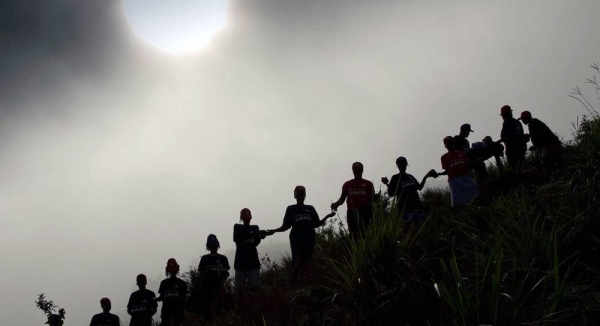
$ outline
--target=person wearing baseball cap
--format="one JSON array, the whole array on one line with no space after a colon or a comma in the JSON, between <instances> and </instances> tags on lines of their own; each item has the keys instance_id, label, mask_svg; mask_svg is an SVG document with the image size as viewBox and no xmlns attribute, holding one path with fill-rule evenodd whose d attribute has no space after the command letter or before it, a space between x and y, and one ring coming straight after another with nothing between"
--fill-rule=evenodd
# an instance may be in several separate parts
<instances>
[{"instance_id":1,"label":"person wearing baseball cap","mask_svg":"<svg viewBox=\"0 0 600 326\"><path fill-rule=\"evenodd\" d=\"M211 234L207 237L206 248L211 253L202 256L197 270L200 278L201 307L202 317L205 322L210 322L212 318L212 314L213 306L218 311L222 310L223 303L223 299L225 295L225 283L229 275L230 266L227 257L218 253L220 248L220 244L215 234Z\"/></svg>"},{"instance_id":2,"label":"person wearing baseball cap","mask_svg":"<svg viewBox=\"0 0 600 326\"><path fill-rule=\"evenodd\" d=\"M153 291L146 289L147 279L143 273L136 276L136 284L139 289L131 294L127 306L127 312L131 317L130 326L152 326L152 318L157 311L157 303L155 299L155 294Z\"/></svg>"},{"instance_id":3,"label":"person wearing baseball cap","mask_svg":"<svg viewBox=\"0 0 600 326\"><path fill-rule=\"evenodd\" d=\"M431 170L427 173L420 183L410 174L406 173L408 165L407 159L401 156L396 159L396 165L399 171L399 173L392 176L391 180L388 180L386 176L381 178L382 183L387 186L387 191L390 198L396 197L395 205L398 211L398 214L402 216L403 220L409 222L423 220L425 216L418 191L422 190L428 177L435 176L435 171Z\"/></svg>"},{"instance_id":4,"label":"person wearing baseball cap","mask_svg":"<svg viewBox=\"0 0 600 326\"><path fill-rule=\"evenodd\" d=\"M344 183L342 187L342 191L338 200L331 204L331 209L334 211L347 200L347 223L349 232L352 236L357 237L365 233L370 224L372 217L372 211L375 194L373 183L362 178L364 168L361 162L355 162L351 165L354 178Z\"/></svg>"},{"instance_id":5,"label":"person wearing baseball cap","mask_svg":"<svg viewBox=\"0 0 600 326\"><path fill-rule=\"evenodd\" d=\"M459 134L454 136L454 141L456 148L456 150L460 150L464 152L470 149L470 144L467 138L468 138L469 134L473 131L470 124L466 123L466 124L461 125Z\"/></svg>"},{"instance_id":6,"label":"person wearing baseball cap","mask_svg":"<svg viewBox=\"0 0 600 326\"><path fill-rule=\"evenodd\" d=\"M239 291L246 288L251 289L255 288L260 285L260 263L257 248L261 241L266 235L265 231L261 232L258 225L251 225L252 214L249 208L243 208L240 212L240 218L241 224L234 224L233 239L236 245L236 250L234 264L235 275L234 286L235 290Z\"/></svg>"},{"instance_id":7,"label":"person wearing baseball cap","mask_svg":"<svg viewBox=\"0 0 600 326\"><path fill-rule=\"evenodd\" d=\"M461 151L455 150L453 137L448 136L443 139L444 145L448 152L441 156L441 162L444 172L440 173L434 172L433 176L448 175L448 179L451 195L451 203L453 207L470 204L479 193L479 189L478 185L472 177L470 176L467 168L469 164L469 158Z\"/></svg>"},{"instance_id":8,"label":"person wearing baseball cap","mask_svg":"<svg viewBox=\"0 0 600 326\"><path fill-rule=\"evenodd\" d=\"M118 316L114 314L110 313L111 307L111 302L109 298L104 297L100 300L100 304L103 312L95 315L91 318L90 326L120 326L120 320Z\"/></svg>"},{"instance_id":9,"label":"person wearing baseball cap","mask_svg":"<svg viewBox=\"0 0 600 326\"><path fill-rule=\"evenodd\" d=\"M530 139L533 145L530 150L536 153L536 157L540 157L543 166L550 167L556 163L559 163L562 150L562 144L560 140L556 135L545 123L536 118L533 118L529 111L523 111L518 120L521 120L524 124L528 126Z\"/></svg>"},{"instance_id":10,"label":"person wearing baseball cap","mask_svg":"<svg viewBox=\"0 0 600 326\"><path fill-rule=\"evenodd\" d=\"M289 236L292 256L292 261L291 280L293 284L296 281L301 271L312 256L315 245L315 229L325 224L326 220L336 214L333 211L320 220L314 206L305 204L306 192L305 187L300 185L295 187L294 191L295 205L291 205L287 207L281 228L266 231L270 234L286 231L291 228Z\"/></svg>"},{"instance_id":11,"label":"person wearing baseball cap","mask_svg":"<svg viewBox=\"0 0 600 326\"><path fill-rule=\"evenodd\" d=\"M512 110L509 105L504 105L501 109L501 116L503 119L503 123L500 137L500 141L504 143L506 148L506 156L508 164L515 173L518 173L522 167L527 149L527 140L524 134L523 128L520 122L513 117Z\"/></svg>"},{"instance_id":12,"label":"person wearing baseball cap","mask_svg":"<svg viewBox=\"0 0 600 326\"><path fill-rule=\"evenodd\" d=\"M161 326L179 326L182 324L185 317L184 308L185 301L188 291L186 282L176 276L180 272L180 267L175 258L169 258L165 268L165 274L167 278L161 281L158 292L159 296L155 301L162 301L163 303L161 311Z\"/></svg>"}]
</instances>

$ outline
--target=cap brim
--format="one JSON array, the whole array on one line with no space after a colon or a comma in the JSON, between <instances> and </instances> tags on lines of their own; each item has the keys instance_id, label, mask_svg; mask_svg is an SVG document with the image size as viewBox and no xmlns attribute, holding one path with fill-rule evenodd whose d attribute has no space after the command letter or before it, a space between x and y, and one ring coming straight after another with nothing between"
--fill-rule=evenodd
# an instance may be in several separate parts
<instances>
[{"instance_id":1,"label":"cap brim","mask_svg":"<svg viewBox=\"0 0 600 326\"><path fill-rule=\"evenodd\" d=\"M516 119L518 120L522 120L522 118L520 117L518 118Z\"/></svg>"}]
</instances>

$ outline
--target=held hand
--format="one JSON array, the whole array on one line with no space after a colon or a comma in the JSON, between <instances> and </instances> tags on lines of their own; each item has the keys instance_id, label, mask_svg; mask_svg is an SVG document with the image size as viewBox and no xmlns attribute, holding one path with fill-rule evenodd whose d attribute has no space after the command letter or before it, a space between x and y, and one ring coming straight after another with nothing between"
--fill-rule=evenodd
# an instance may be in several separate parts
<instances>
[{"instance_id":1,"label":"held hand","mask_svg":"<svg viewBox=\"0 0 600 326\"><path fill-rule=\"evenodd\" d=\"M338 206L339 208L339 204L337 204L337 202L336 203L332 203L331 206L330 205L332 211L337 211Z\"/></svg>"},{"instance_id":2,"label":"held hand","mask_svg":"<svg viewBox=\"0 0 600 326\"><path fill-rule=\"evenodd\" d=\"M438 173L433 169L432 169L428 172L427 177L432 177L436 178L438 177Z\"/></svg>"},{"instance_id":3,"label":"held hand","mask_svg":"<svg viewBox=\"0 0 600 326\"><path fill-rule=\"evenodd\" d=\"M386 185L388 185L389 181L387 177L382 177L381 180L382 183Z\"/></svg>"}]
</instances>

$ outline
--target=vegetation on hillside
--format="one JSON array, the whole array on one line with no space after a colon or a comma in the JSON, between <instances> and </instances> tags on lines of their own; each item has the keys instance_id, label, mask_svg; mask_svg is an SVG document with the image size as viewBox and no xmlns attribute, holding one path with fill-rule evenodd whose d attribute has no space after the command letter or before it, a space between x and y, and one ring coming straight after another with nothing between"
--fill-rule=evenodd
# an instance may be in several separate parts
<instances>
[{"instance_id":1,"label":"vegetation on hillside","mask_svg":"<svg viewBox=\"0 0 600 326\"><path fill-rule=\"evenodd\" d=\"M574 125L573 141L565 145L563 165L558 169L546 170L530 165L526 172L518 176L491 171L488 201L460 209L450 208L448 189L442 188L425 190L422 196L428 212L428 219L421 223L409 224L402 222L387 197L382 196L375 210L374 223L363 240L356 241L347 235L340 221L330 223L319 232L316 252L298 284L289 285L289 256L277 262L264 260L261 289L254 294L240 297L213 324L260 325L477 325L600 324L600 261L597 257L600 246L600 119L598 113L577 87L573 93L590 113ZM600 91L595 79L589 79L588 83ZM197 325L190 320L188 325Z\"/></svg>"}]
</instances>

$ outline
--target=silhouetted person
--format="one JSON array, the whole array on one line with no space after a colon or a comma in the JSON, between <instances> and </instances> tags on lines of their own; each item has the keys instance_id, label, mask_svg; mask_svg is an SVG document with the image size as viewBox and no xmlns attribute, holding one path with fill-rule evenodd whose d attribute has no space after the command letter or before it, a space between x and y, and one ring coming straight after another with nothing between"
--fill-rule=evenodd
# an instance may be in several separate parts
<instances>
[{"instance_id":1,"label":"silhouetted person","mask_svg":"<svg viewBox=\"0 0 600 326\"><path fill-rule=\"evenodd\" d=\"M136 278L136 283L139 289L131 294L127 306L127 312L131 317L130 326L151 326L152 322L152 318L157 311L157 304L155 300L155 294L153 291L146 289L147 279L144 274L139 274Z\"/></svg>"},{"instance_id":2,"label":"silhouetted person","mask_svg":"<svg viewBox=\"0 0 600 326\"><path fill-rule=\"evenodd\" d=\"M184 309L185 302L188 291L186 282L176 276L180 272L180 267L174 258L169 258L165 270L165 274L168 278L161 281L158 292L159 296L155 301L162 301L163 303L161 311L161 326L180 326L185 318Z\"/></svg>"},{"instance_id":3,"label":"silhouetted person","mask_svg":"<svg viewBox=\"0 0 600 326\"><path fill-rule=\"evenodd\" d=\"M388 180L386 176L381 179L382 183L386 185L388 196L392 197L396 197L396 205L399 214L402 213L402 218L407 222L423 220L425 216L418 191L422 190L428 177L435 176L435 171L432 170L427 173L420 183L410 174L406 173L408 165L406 157L401 156L396 159L396 165L399 171L399 173L392 176L391 180Z\"/></svg>"},{"instance_id":4,"label":"silhouetted person","mask_svg":"<svg viewBox=\"0 0 600 326\"><path fill-rule=\"evenodd\" d=\"M229 275L230 266L227 257L222 255L218 254L220 244L217 238L214 234L210 234L207 238L206 249L211 253L202 256L198 268L198 274L201 281L200 285L201 299L201 309L204 321L209 322L212 317L212 313L213 305L217 305L216 309L218 313L222 308L225 292L225 283Z\"/></svg>"},{"instance_id":5,"label":"silhouetted person","mask_svg":"<svg viewBox=\"0 0 600 326\"><path fill-rule=\"evenodd\" d=\"M335 211L347 199L347 221L349 232L355 237L365 232L371 222L372 216L373 203L375 194L373 184L369 181L362 178L363 170L363 165L359 161L352 164L352 170L355 178L346 182L342 185L342 192L339 199L335 202L331 204L331 209Z\"/></svg>"},{"instance_id":6,"label":"silhouetted person","mask_svg":"<svg viewBox=\"0 0 600 326\"><path fill-rule=\"evenodd\" d=\"M488 158L494 157L499 172L502 173L503 171L503 167L501 157L504 157L504 146L498 141L493 141L491 136L486 136L482 141L487 144L487 151L485 160L490 159Z\"/></svg>"},{"instance_id":7,"label":"silhouetted person","mask_svg":"<svg viewBox=\"0 0 600 326\"><path fill-rule=\"evenodd\" d=\"M556 134L550 130L548 126L537 118L532 118L530 111L523 111L519 119L529 128L529 135L533 146L529 149L535 152L537 157L541 157L542 164L546 167L559 162L562 151L562 143Z\"/></svg>"},{"instance_id":8,"label":"silhouetted person","mask_svg":"<svg viewBox=\"0 0 600 326\"><path fill-rule=\"evenodd\" d=\"M473 131L470 124L463 124L460 128L460 132L458 135L454 136L454 141L456 149L456 150L460 150L464 152L470 149L470 144L467 138L468 138L469 134Z\"/></svg>"},{"instance_id":9,"label":"silhouetted person","mask_svg":"<svg viewBox=\"0 0 600 326\"><path fill-rule=\"evenodd\" d=\"M327 215L321 220L313 206L304 204L306 196L306 190L304 186L296 186L294 190L294 196L297 204L288 206L285 213L282 226L276 229L267 231L269 235L278 232L283 232L291 228L289 236L292 256L292 266L291 277L292 283L296 281L300 272L311 257L315 246L315 229L323 225L327 219L335 215L334 211Z\"/></svg>"},{"instance_id":10,"label":"silhouetted person","mask_svg":"<svg viewBox=\"0 0 600 326\"><path fill-rule=\"evenodd\" d=\"M233 239L236 244L236 250L234 263L235 277L234 286L236 291L247 288L252 289L260 285L260 263L258 255L257 247L260 243L262 238L264 238L264 233L262 236L258 225L249 225L252 218L252 212L247 208L243 208L240 213L240 219L243 224L234 224Z\"/></svg>"},{"instance_id":11,"label":"silhouetted person","mask_svg":"<svg viewBox=\"0 0 600 326\"><path fill-rule=\"evenodd\" d=\"M506 156L508 164L515 173L520 172L525 156L527 148L526 144L527 142L521 123L513 117L512 110L509 105L504 105L501 109L501 115L504 121L502 127L500 141L504 143L506 147Z\"/></svg>"},{"instance_id":12,"label":"silhouetted person","mask_svg":"<svg viewBox=\"0 0 600 326\"><path fill-rule=\"evenodd\" d=\"M478 194L478 185L470 176L467 169L469 161L466 155L461 151L456 151L454 148L454 142L452 136L446 136L443 140L445 146L448 152L441 157L441 162L444 172L435 175L448 175L448 179L451 196L451 202L453 207L460 205L465 205L471 203Z\"/></svg>"},{"instance_id":13,"label":"silhouetted person","mask_svg":"<svg viewBox=\"0 0 600 326\"><path fill-rule=\"evenodd\" d=\"M100 304L103 312L95 315L91 318L90 326L120 326L120 321L118 316L114 314L110 313L111 307L111 303L110 299L105 297L100 300Z\"/></svg>"}]
</instances>

